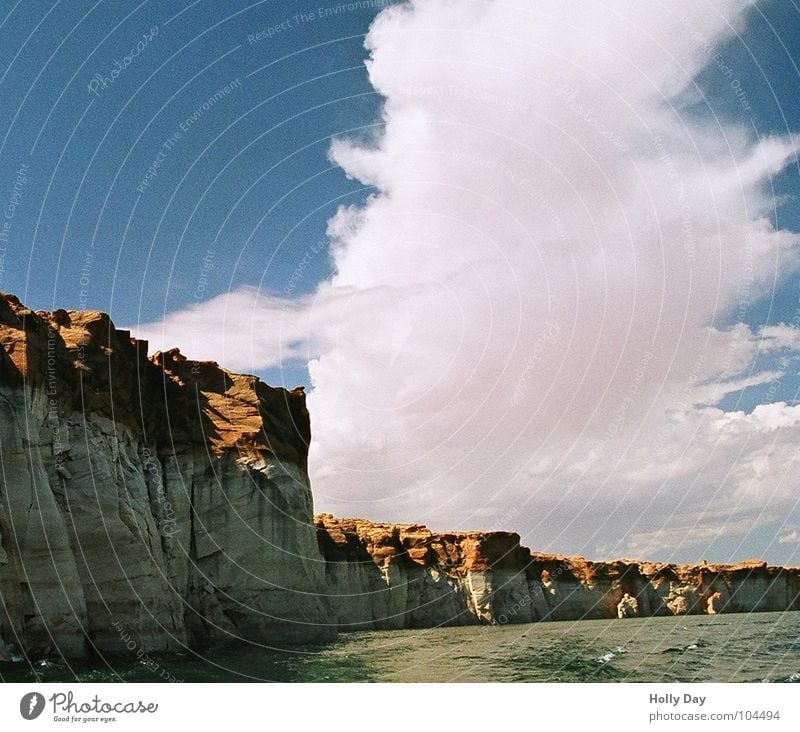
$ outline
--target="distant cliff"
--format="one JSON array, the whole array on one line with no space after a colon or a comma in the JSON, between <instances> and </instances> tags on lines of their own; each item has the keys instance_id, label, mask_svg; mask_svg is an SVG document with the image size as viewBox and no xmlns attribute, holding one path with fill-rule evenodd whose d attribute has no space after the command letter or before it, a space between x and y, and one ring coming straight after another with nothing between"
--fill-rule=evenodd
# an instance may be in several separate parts
<instances>
[{"instance_id":1,"label":"distant cliff","mask_svg":"<svg viewBox=\"0 0 800 732\"><path fill-rule=\"evenodd\" d=\"M98 312L32 312L11 295L0 297L0 660L13 655L84 657L96 654L164 651L236 641L270 645L329 638L340 630L615 617L624 596L637 615L800 609L800 570L769 567L759 561L730 566L691 567L623 561L597 563L528 551L511 532L434 533L422 526L384 524L322 515L314 518L307 468L310 428L303 390L273 389L252 376L232 374L212 362L189 361L176 350L147 356L147 344L114 327L108 316Z\"/></svg>"},{"instance_id":2,"label":"distant cliff","mask_svg":"<svg viewBox=\"0 0 800 732\"><path fill-rule=\"evenodd\" d=\"M497 624L618 617L619 605L626 593L635 600L636 615L643 616L800 609L800 568L771 567L757 560L733 565L692 566L631 561L592 562L585 559L533 552L521 546L518 534L507 532L469 532L435 533L420 525L376 523L358 519L338 519L326 514L315 517L320 547L324 557L330 601L338 626L349 629L427 627L439 625Z\"/></svg>"}]
</instances>

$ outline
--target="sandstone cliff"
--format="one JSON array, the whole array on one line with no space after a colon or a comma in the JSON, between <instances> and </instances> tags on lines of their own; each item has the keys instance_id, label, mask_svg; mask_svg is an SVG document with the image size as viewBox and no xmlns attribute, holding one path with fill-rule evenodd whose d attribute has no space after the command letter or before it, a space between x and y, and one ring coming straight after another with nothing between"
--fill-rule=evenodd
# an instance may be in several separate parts
<instances>
[{"instance_id":1,"label":"sandstone cliff","mask_svg":"<svg viewBox=\"0 0 800 732\"><path fill-rule=\"evenodd\" d=\"M322 597L324 575L311 522L312 502L306 467L309 421L303 392L270 388L254 377L231 374L214 363L189 362L176 350L147 357L147 344L114 327L108 316L97 312L32 312L10 296L0 297L0 600L0 644L36 655L59 652L71 656L122 651L129 642L151 651L237 638L263 643L290 641L331 634Z\"/></svg>"},{"instance_id":2,"label":"sandstone cliff","mask_svg":"<svg viewBox=\"0 0 800 732\"><path fill-rule=\"evenodd\" d=\"M433 532L420 525L399 525L314 515L306 464L310 430L303 390L273 389L252 376L232 374L212 362L189 361L176 350L147 356L147 344L114 327L108 316L98 312L32 312L11 295L0 297L0 660L16 654L82 657L98 653L147 652L237 641L258 644L283 644L333 636L337 630L382 629L615 617L626 592L625 616L800 609L800 571L751 562L728 566L678 566L627 561L599 562L530 552L513 532Z\"/></svg>"},{"instance_id":3,"label":"sandstone cliff","mask_svg":"<svg viewBox=\"0 0 800 732\"><path fill-rule=\"evenodd\" d=\"M583 558L537 553L521 546L519 535L508 532L434 533L420 525L375 523L358 519L337 519L325 513L315 518L320 548L325 559L329 599L338 626L349 629L381 629L488 623L494 624L618 617L618 607L626 593L635 600L636 614L642 616L800 609L800 568L771 567L757 560L733 565L690 566L629 561L591 562Z\"/></svg>"},{"instance_id":4,"label":"sandstone cliff","mask_svg":"<svg viewBox=\"0 0 800 732\"><path fill-rule=\"evenodd\" d=\"M329 603L337 625L344 629L384 629L497 622L500 616L512 613L516 623L536 620L530 601L528 569L530 554L519 545L519 535L507 532L466 532L435 534L422 525L397 525L353 519L337 519L328 514L315 517L320 548L325 560Z\"/></svg>"}]
</instances>

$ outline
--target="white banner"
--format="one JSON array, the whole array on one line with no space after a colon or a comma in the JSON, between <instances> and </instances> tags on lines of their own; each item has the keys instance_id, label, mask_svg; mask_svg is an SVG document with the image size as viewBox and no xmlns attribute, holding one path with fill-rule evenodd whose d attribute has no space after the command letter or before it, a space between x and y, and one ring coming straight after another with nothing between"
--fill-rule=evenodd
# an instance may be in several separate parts
<instances>
[{"instance_id":1,"label":"white banner","mask_svg":"<svg viewBox=\"0 0 800 732\"><path fill-rule=\"evenodd\" d=\"M799 730L800 726L798 691L790 685L744 684L377 684L81 684L6 684L0 686L0 730L71 729L158 729L227 731L232 730L376 729L385 732L414 728L451 730L467 724L470 729L492 729L505 724L534 731L550 724L559 729L575 729L579 723L592 730L703 729Z\"/></svg>"}]
</instances>

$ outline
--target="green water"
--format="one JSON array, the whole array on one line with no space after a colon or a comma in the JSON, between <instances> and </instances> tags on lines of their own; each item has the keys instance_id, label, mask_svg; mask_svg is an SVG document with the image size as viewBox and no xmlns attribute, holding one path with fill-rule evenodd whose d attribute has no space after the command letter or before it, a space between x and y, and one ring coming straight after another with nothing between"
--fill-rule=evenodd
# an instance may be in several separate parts
<instances>
[{"instance_id":1,"label":"green water","mask_svg":"<svg viewBox=\"0 0 800 732\"><path fill-rule=\"evenodd\" d=\"M490 682L570 682L601 681L676 682L709 681L781 682L800 680L800 612L605 620L342 634L335 643L283 650L254 647L202 654L171 654L151 659L148 667L137 661L135 656L107 658L88 665L48 661L31 666L22 663L2 665L0 675L4 681L153 681L176 680L188 682L228 681L349 682Z\"/></svg>"}]
</instances>

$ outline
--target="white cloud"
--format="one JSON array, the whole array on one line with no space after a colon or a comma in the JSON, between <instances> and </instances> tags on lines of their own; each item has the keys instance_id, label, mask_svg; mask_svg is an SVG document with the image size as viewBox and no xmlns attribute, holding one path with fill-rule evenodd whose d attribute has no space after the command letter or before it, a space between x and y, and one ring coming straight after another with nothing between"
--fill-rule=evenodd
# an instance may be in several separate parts
<instances>
[{"instance_id":1,"label":"white cloud","mask_svg":"<svg viewBox=\"0 0 800 732\"><path fill-rule=\"evenodd\" d=\"M163 351L178 347L183 353L196 360L218 360L230 369L245 372L276 365L288 359L303 356L303 351L299 349L296 337L306 303L263 296L253 289L246 288L239 291L213 298L188 309L168 314L160 322L143 324L133 327L136 337L149 341L149 351Z\"/></svg>"},{"instance_id":2,"label":"white cloud","mask_svg":"<svg viewBox=\"0 0 800 732\"><path fill-rule=\"evenodd\" d=\"M719 316L736 316L797 267L798 236L772 228L769 178L795 158L794 138L753 139L751 129L686 112L693 77L710 59L714 43L742 26L744 0L563 5L542 2L454 4L451 0L419 0L381 12L368 37L370 80L385 98L385 134L372 144L336 139L330 155L350 176L380 188L364 207L342 209L330 223L336 274L311 298L289 302L241 291L137 330L154 340L179 342L192 357L211 355L236 369L253 370L308 353L314 438L310 463L318 507L377 518L428 521L441 528L510 526L530 533L528 542L569 551L620 545L653 555L670 535L687 542L685 526L704 526L694 538L703 541L772 519L792 506L799 409L782 403L757 408L751 415L712 407L728 392L781 377L780 369L749 371L757 353L799 348L798 330L786 324L754 332L742 322L728 328L711 327Z\"/></svg>"}]
</instances>

